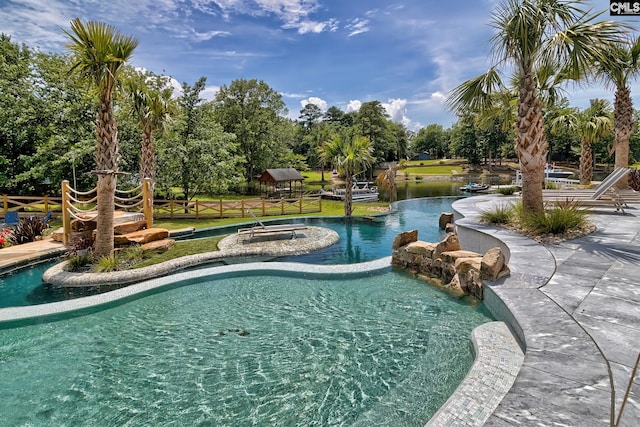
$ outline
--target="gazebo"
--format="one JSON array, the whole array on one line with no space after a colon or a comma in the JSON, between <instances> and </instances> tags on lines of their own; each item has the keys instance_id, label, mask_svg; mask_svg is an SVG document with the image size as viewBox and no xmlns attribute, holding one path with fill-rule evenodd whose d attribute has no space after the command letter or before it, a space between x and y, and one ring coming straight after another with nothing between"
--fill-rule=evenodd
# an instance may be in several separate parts
<instances>
[{"instance_id":1,"label":"gazebo","mask_svg":"<svg viewBox=\"0 0 640 427\"><path fill-rule=\"evenodd\" d=\"M266 169L259 179L261 192L265 198L296 198L301 196L304 177L294 168L280 168L278 169Z\"/></svg>"}]
</instances>

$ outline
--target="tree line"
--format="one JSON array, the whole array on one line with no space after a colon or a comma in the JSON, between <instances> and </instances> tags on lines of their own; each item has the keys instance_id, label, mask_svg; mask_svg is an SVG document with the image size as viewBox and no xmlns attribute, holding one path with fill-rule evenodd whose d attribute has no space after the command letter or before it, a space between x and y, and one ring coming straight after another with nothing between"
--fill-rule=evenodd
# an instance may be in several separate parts
<instances>
[{"instance_id":1,"label":"tree line","mask_svg":"<svg viewBox=\"0 0 640 427\"><path fill-rule=\"evenodd\" d=\"M171 189L178 188L187 199L202 193L216 195L230 192L251 193L257 178L266 168L293 167L303 170L331 167L331 159L322 159L321 145L337 137L350 138L363 135L372 143L373 164L408 157L411 133L400 124L391 121L379 101L365 102L358 112L345 112L333 105L325 111L315 104L308 104L300 110L298 120L288 118L288 111L280 93L263 81L255 79L238 79L222 86L211 102L201 98L207 80L204 76L192 84L183 83L180 92L173 89L168 77L123 65L117 84L113 89L113 112L118 143L118 170L129 174L119 179L121 183L137 184L140 177L152 177L158 192L171 196ZM0 171L0 193L23 195L37 193L58 194L61 180L73 180L80 190L95 187L96 151L96 114L103 100L96 96L96 89L82 74L69 72L77 65L74 53L46 53L13 42L8 34L0 34Z\"/></svg>"}]
</instances>

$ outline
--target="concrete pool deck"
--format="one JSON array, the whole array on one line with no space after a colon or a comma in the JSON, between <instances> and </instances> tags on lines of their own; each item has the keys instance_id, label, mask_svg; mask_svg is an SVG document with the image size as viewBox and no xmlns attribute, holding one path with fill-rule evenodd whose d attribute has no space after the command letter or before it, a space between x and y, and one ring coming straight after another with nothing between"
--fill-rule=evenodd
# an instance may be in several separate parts
<instances>
[{"instance_id":1,"label":"concrete pool deck","mask_svg":"<svg viewBox=\"0 0 640 427\"><path fill-rule=\"evenodd\" d=\"M509 266L512 274L490 285L485 292L485 301L497 317L508 324L526 349L524 362L513 386L486 422L486 426L538 425L587 426L637 426L640 422L640 379L637 374L631 386L628 400L621 416L620 411L640 348L640 206L629 208L626 215L617 214L612 210L592 211L588 218L598 229L588 236L554 245L542 245L517 233L478 223L480 211L515 200L499 196L476 196L456 201L453 205L460 242L467 249L482 252L485 248L500 245L510 253Z\"/></svg>"},{"instance_id":2,"label":"concrete pool deck","mask_svg":"<svg viewBox=\"0 0 640 427\"><path fill-rule=\"evenodd\" d=\"M487 247L502 246L510 256L511 275L489 286L486 292L486 302L498 318L506 322L526 349L523 365L513 386L492 413L451 420L451 425L486 425L490 426L531 425L603 426L617 420L621 405L640 347L640 282L636 279L640 270L640 218L636 209L629 209L627 215L614 214L611 210L590 215L590 220L598 226L597 231L589 236L555 245L543 245L516 233L477 223L479 211L512 199L496 196L476 196L454 202L458 232L465 249L481 251ZM636 426L640 417L640 379L635 379L619 425ZM5 260L9 256L6 248L0 251Z\"/></svg>"}]
</instances>

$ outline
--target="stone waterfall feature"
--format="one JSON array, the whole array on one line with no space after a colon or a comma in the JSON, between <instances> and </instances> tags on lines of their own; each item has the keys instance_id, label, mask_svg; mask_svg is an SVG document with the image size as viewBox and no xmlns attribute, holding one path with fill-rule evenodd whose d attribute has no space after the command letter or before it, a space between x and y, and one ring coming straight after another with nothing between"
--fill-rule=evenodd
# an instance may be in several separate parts
<instances>
[{"instance_id":1,"label":"stone waterfall feature","mask_svg":"<svg viewBox=\"0 0 640 427\"><path fill-rule=\"evenodd\" d=\"M479 299L483 299L483 280L493 281L509 274L509 269L505 262L505 257L501 249L497 247L490 249L484 254L463 250L460 246L457 235L450 232L445 239L437 243L422 242L418 240L418 230L414 230L401 233L393 240L392 265L402 268L414 273L420 278L441 287L456 296L462 296L471 295Z\"/></svg>"}]
</instances>

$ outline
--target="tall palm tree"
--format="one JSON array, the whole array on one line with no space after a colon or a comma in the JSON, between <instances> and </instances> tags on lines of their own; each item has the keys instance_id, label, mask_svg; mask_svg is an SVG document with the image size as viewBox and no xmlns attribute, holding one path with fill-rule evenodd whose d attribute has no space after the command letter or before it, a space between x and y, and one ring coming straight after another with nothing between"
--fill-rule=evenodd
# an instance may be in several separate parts
<instances>
[{"instance_id":1,"label":"tall palm tree","mask_svg":"<svg viewBox=\"0 0 640 427\"><path fill-rule=\"evenodd\" d=\"M345 216L350 217L352 213L352 185L353 177L370 167L375 160L373 153L373 147L370 141L367 137L359 136L355 136L351 138L344 138L340 136L336 136L335 138L324 143L320 150L320 156L323 161L327 162L331 161L342 176L344 176L347 182L345 194Z\"/></svg>"},{"instance_id":2,"label":"tall palm tree","mask_svg":"<svg viewBox=\"0 0 640 427\"><path fill-rule=\"evenodd\" d=\"M391 202L395 202L397 199L397 194L396 177L399 167L397 162L390 162L387 169L378 175L376 179L376 184L386 190L388 190L390 195L389 200Z\"/></svg>"},{"instance_id":3,"label":"tall palm tree","mask_svg":"<svg viewBox=\"0 0 640 427\"><path fill-rule=\"evenodd\" d=\"M640 36L635 41L629 40L608 46L606 56L596 64L595 69L596 76L608 86L612 86L615 90L614 109L614 116L615 136L614 143L611 153L615 152L615 167L629 167L629 143L633 128L633 102L631 97L630 82L637 77L640 72ZM625 177L615 184L620 188L626 188L629 180Z\"/></svg>"},{"instance_id":4,"label":"tall palm tree","mask_svg":"<svg viewBox=\"0 0 640 427\"><path fill-rule=\"evenodd\" d=\"M122 34L115 28L104 23L91 21L85 24L77 18L71 21L71 32L64 31L70 41L66 46L74 55L74 61L71 70L93 82L99 96L99 109L96 122L96 149L95 158L98 178L97 189L97 232L94 250L96 255L101 256L110 255L114 247L113 227L114 197L117 180L119 153L117 129L113 106L113 94L126 61L129 60L138 43L134 38Z\"/></svg>"},{"instance_id":5,"label":"tall palm tree","mask_svg":"<svg viewBox=\"0 0 640 427\"><path fill-rule=\"evenodd\" d=\"M613 130L613 124L611 118L611 106L608 101L600 99L590 100L590 107L581 112L579 112L574 109L568 109L556 117L551 123L552 132L556 132L561 129L566 128L575 133L581 138L580 177L580 185L589 185L593 177L593 154L592 147L594 143L610 134Z\"/></svg>"},{"instance_id":6,"label":"tall palm tree","mask_svg":"<svg viewBox=\"0 0 640 427\"><path fill-rule=\"evenodd\" d=\"M498 62L486 73L463 83L453 90L448 101L450 106L457 109L469 107L476 111L483 111L491 101L490 93L506 89L496 67L503 65L515 69L518 92L518 101L516 123L516 151L518 155L523 179L522 198L525 212L537 213L543 211L542 187L548 144L544 129L540 81L537 77L541 69L556 70L556 77L552 80L557 83L565 79L579 79L586 75L589 66L602 56L604 46L620 40L623 35L623 25L612 21L595 21L597 16L582 8L584 2L580 0L504 0L493 14L491 24L496 32L491 40L493 52Z\"/></svg>"},{"instance_id":7,"label":"tall palm tree","mask_svg":"<svg viewBox=\"0 0 640 427\"><path fill-rule=\"evenodd\" d=\"M128 81L128 93L132 100L131 109L132 115L138 119L142 134L142 141L140 163L140 179L149 178L155 183L156 171L154 133L158 131L162 132L171 121L174 110L170 99L172 90L167 88L161 90L149 89L143 84L134 80Z\"/></svg>"}]
</instances>

